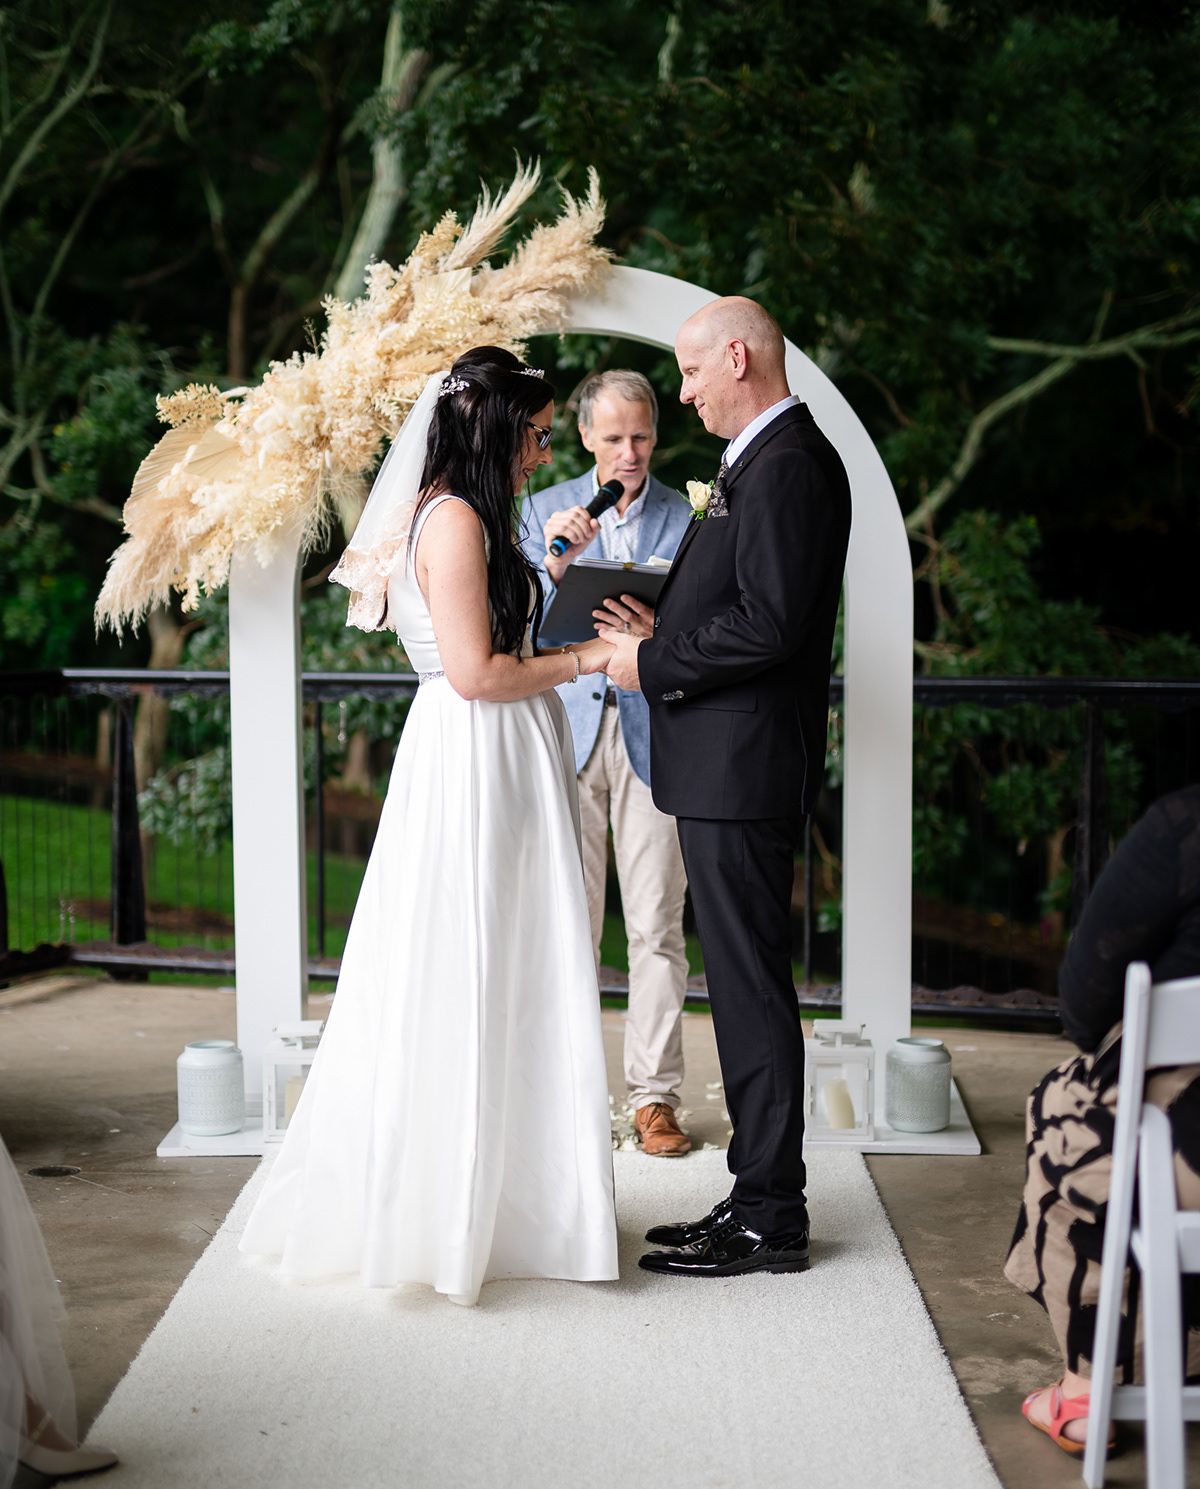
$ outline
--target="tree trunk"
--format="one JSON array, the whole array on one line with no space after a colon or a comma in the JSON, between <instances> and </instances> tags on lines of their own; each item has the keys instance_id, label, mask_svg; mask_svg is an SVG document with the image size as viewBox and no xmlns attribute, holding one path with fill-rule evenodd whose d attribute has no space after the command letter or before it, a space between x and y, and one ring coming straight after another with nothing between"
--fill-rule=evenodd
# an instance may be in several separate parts
<instances>
[{"instance_id":1,"label":"tree trunk","mask_svg":"<svg viewBox=\"0 0 1200 1489\"><path fill-rule=\"evenodd\" d=\"M1048 885L1052 884L1065 867L1064 845L1069 828L1064 826L1056 829L1046 840L1046 881ZM1044 932L1056 943L1062 937L1064 930L1064 914L1060 911L1055 910L1047 913L1042 922Z\"/></svg>"},{"instance_id":2,"label":"tree trunk","mask_svg":"<svg viewBox=\"0 0 1200 1489\"><path fill-rule=\"evenodd\" d=\"M91 804L93 808L100 809L104 806L106 794L111 782L112 756L112 706L106 706L101 711L98 718L95 757L96 775L91 795Z\"/></svg>"},{"instance_id":3,"label":"tree trunk","mask_svg":"<svg viewBox=\"0 0 1200 1489\"><path fill-rule=\"evenodd\" d=\"M371 789L370 752L370 743L367 733L363 730L357 730L349 739L341 775L341 785L343 790L369 794Z\"/></svg>"},{"instance_id":4,"label":"tree trunk","mask_svg":"<svg viewBox=\"0 0 1200 1489\"><path fill-rule=\"evenodd\" d=\"M351 301L363 294L365 269L383 250L399 209L407 194L401 147L396 138L379 135L373 145L373 178L361 219L333 293L340 300ZM391 113L398 114L410 108L428 68L429 54L421 49L404 50L401 8L397 4L391 12L386 34L380 92Z\"/></svg>"},{"instance_id":5,"label":"tree trunk","mask_svg":"<svg viewBox=\"0 0 1200 1489\"><path fill-rule=\"evenodd\" d=\"M137 787L140 792L159 769L165 751L170 713L166 698L146 693L139 701L134 736ZM168 607L156 606L149 612L148 625L152 644L148 668L158 670L172 669L178 665L187 631L175 621Z\"/></svg>"}]
</instances>

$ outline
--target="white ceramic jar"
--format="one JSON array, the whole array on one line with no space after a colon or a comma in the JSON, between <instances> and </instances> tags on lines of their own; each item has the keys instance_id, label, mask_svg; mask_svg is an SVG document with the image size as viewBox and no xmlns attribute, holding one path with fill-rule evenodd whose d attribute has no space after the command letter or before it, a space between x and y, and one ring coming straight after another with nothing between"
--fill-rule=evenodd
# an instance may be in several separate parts
<instances>
[{"instance_id":1,"label":"white ceramic jar","mask_svg":"<svg viewBox=\"0 0 1200 1489\"><path fill-rule=\"evenodd\" d=\"M942 1131L948 1126L950 1115L951 1056L941 1040L916 1036L898 1039L889 1050L886 1057L887 1081L885 1103L885 1122L895 1131L922 1133Z\"/></svg>"},{"instance_id":2,"label":"white ceramic jar","mask_svg":"<svg viewBox=\"0 0 1200 1489\"><path fill-rule=\"evenodd\" d=\"M177 1061L177 1075L179 1122L183 1132L192 1136L216 1136L237 1133L245 1124L243 1057L233 1040L204 1040L188 1043Z\"/></svg>"}]
</instances>

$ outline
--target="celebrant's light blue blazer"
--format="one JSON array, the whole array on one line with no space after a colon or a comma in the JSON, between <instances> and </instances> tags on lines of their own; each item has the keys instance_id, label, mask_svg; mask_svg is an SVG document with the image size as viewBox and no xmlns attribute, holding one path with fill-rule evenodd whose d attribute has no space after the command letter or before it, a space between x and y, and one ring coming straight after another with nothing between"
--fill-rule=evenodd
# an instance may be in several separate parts
<instances>
[{"instance_id":1,"label":"celebrant's light blue blazer","mask_svg":"<svg viewBox=\"0 0 1200 1489\"><path fill-rule=\"evenodd\" d=\"M672 560L691 519L691 509L681 495L650 474L634 561L645 564L652 556ZM551 486L527 498L522 509L523 550L539 572L547 605L556 589L544 567L546 551L543 528L550 514L578 505L587 506L593 498L593 469L574 479ZM558 687L570 724L578 772L586 764L600 730L607 679L601 673ZM619 718L626 751L635 773L649 786L649 708L641 692L619 691L618 699ZM603 559L599 535L580 557L592 559Z\"/></svg>"}]
</instances>

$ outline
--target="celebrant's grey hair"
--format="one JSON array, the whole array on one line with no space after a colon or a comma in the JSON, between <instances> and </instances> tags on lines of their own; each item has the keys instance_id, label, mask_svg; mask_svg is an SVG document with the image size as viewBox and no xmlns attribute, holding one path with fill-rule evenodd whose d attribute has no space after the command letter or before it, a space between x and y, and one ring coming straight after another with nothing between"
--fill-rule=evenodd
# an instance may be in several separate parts
<instances>
[{"instance_id":1,"label":"celebrant's grey hair","mask_svg":"<svg viewBox=\"0 0 1200 1489\"><path fill-rule=\"evenodd\" d=\"M578 397L578 423L580 428L590 434L593 422L594 408L597 398L606 393L610 393L627 401L646 404L650 411L652 431L657 432L658 407L653 388L645 376L638 372L625 369L612 369L588 375L580 387Z\"/></svg>"}]
</instances>

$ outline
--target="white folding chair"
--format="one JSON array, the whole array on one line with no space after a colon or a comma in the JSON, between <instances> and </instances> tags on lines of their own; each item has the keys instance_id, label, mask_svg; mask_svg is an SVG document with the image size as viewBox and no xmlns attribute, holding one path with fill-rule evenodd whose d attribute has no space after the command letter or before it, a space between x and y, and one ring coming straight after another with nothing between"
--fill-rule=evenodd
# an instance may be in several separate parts
<instances>
[{"instance_id":1,"label":"white folding chair","mask_svg":"<svg viewBox=\"0 0 1200 1489\"><path fill-rule=\"evenodd\" d=\"M1200 1420L1200 1386L1185 1386L1181 1275L1200 1271L1200 1212L1177 1211L1171 1130L1165 1113L1142 1100L1147 1069L1200 1062L1200 976L1153 985L1147 964L1132 963L1127 972L1112 1174L1106 1219L1083 1478L1089 1489L1102 1489L1110 1417L1146 1422L1147 1477L1149 1489L1185 1489L1185 1421ZM1123 1280L1130 1248L1141 1271L1145 1386L1114 1386ZM1135 1180L1139 1198L1139 1223L1133 1224Z\"/></svg>"}]
</instances>

